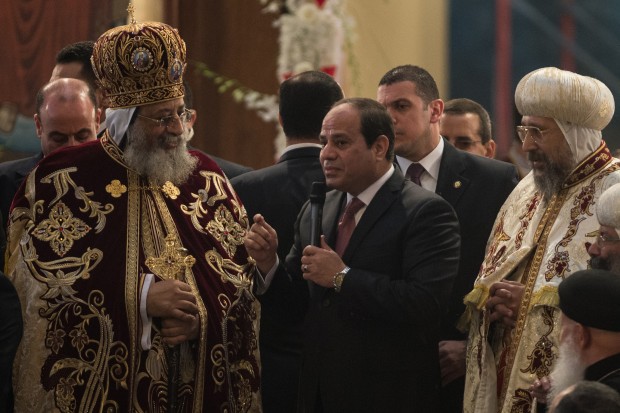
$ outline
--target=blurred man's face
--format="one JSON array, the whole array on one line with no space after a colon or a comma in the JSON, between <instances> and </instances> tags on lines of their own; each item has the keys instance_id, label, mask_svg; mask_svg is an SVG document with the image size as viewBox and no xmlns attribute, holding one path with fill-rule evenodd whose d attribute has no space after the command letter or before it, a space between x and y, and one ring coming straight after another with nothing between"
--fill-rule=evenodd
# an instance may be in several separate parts
<instances>
[{"instance_id":1,"label":"blurred man's face","mask_svg":"<svg viewBox=\"0 0 620 413\"><path fill-rule=\"evenodd\" d=\"M601 225L599 229L599 234L596 240L588 249L588 253L591 257L590 262L591 267L595 269L607 270L620 275L620 238L615 228Z\"/></svg>"},{"instance_id":2,"label":"blurred man's face","mask_svg":"<svg viewBox=\"0 0 620 413\"><path fill-rule=\"evenodd\" d=\"M444 112L441 118L440 125L440 133L445 138L454 146L459 149L477 155L493 158L495 153L495 143L491 140L484 144L480 135L480 119L477 114L473 113L456 114Z\"/></svg>"},{"instance_id":3,"label":"blurred man's face","mask_svg":"<svg viewBox=\"0 0 620 413\"><path fill-rule=\"evenodd\" d=\"M58 63L54 68L49 82L62 78L70 78L79 79L87 82L88 80L84 78L83 71L83 64L79 62L71 62L67 63Z\"/></svg>"},{"instance_id":4,"label":"blurred man's face","mask_svg":"<svg viewBox=\"0 0 620 413\"><path fill-rule=\"evenodd\" d=\"M127 164L141 175L149 178L154 185L162 185L167 181L179 185L185 182L195 167L197 160L188 152L186 144L188 139L184 118L185 114L185 108L182 97L171 101L147 105L137 108L138 114L129 128L127 133L128 139L124 154ZM162 118L166 122L157 122Z\"/></svg>"}]
</instances>

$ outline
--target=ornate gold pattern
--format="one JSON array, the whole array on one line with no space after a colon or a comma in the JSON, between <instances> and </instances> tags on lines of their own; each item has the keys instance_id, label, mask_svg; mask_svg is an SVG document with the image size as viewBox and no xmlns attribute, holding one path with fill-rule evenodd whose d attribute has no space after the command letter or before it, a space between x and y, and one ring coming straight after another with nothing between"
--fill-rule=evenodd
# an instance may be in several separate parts
<instances>
[{"instance_id":1,"label":"ornate gold pattern","mask_svg":"<svg viewBox=\"0 0 620 413\"><path fill-rule=\"evenodd\" d=\"M186 249L180 246L174 235L170 234L165 239L165 247L161 257L148 257L145 262L148 268L155 274L164 279L170 280L179 279L184 279L178 275L184 275L186 270L192 267L196 261L195 258L188 254Z\"/></svg>"},{"instance_id":2,"label":"ornate gold pattern","mask_svg":"<svg viewBox=\"0 0 620 413\"><path fill-rule=\"evenodd\" d=\"M224 205L220 205L217 209L212 220L207 224L206 229L217 241L219 241L229 256L234 256L238 246L243 245L243 239L245 235L245 230L233 217L229 210Z\"/></svg>"},{"instance_id":3,"label":"ornate gold pattern","mask_svg":"<svg viewBox=\"0 0 620 413\"><path fill-rule=\"evenodd\" d=\"M182 75L186 66L186 47L177 30L165 24L156 22L138 23L134 21L130 24L113 28L101 35L95 44L91 60L99 84L106 93L110 108L120 108L144 105L183 97Z\"/></svg>"},{"instance_id":4,"label":"ornate gold pattern","mask_svg":"<svg viewBox=\"0 0 620 413\"><path fill-rule=\"evenodd\" d=\"M118 180L114 179L116 180L112 180L110 184L106 185L105 190L106 188L106 192L110 193L112 197L117 198L118 198L123 194L127 192L127 187Z\"/></svg>"},{"instance_id":5,"label":"ornate gold pattern","mask_svg":"<svg viewBox=\"0 0 620 413\"><path fill-rule=\"evenodd\" d=\"M232 260L223 258L215 249L205 252L205 258L208 264L216 271L220 274L223 282L231 282L238 289L250 289L252 284L252 276L255 266L252 261L248 260L248 264L242 266L233 262Z\"/></svg>"},{"instance_id":6,"label":"ornate gold pattern","mask_svg":"<svg viewBox=\"0 0 620 413\"><path fill-rule=\"evenodd\" d=\"M204 189L200 189L197 194L193 193L190 195L196 200L188 205L181 205L181 209L183 212L191 217L191 221L194 228L202 233L206 233L200 221L202 219L209 215L209 209L205 207L201 204L205 203L210 207L214 206L217 201L224 200L228 198L227 194L224 188L227 184L226 178L214 172L206 171L200 171L200 175L205 178L205 185ZM212 189L215 190L215 194L208 196Z\"/></svg>"},{"instance_id":7,"label":"ornate gold pattern","mask_svg":"<svg viewBox=\"0 0 620 413\"><path fill-rule=\"evenodd\" d=\"M587 157L577 166L566 180L564 184L564 188L575 185L591 176L594 173L602 169L614 159L606 144L603 140L598 149Z\"/></svg>"},{"instance_id":8,"label":"ornate gold pattern","mask_svg":"<svg viewBox=\"0 0 620 413\"><path fill-rule=\"evenodd\" d=\"M106 220L105 216L114 210L114 206L110 203L103 206L98 202L92 200L93 192L86 192L83 187L77 185L70 176L70 174L76 172L78 168L72 167L58 170L42 178L40 183L53 183L56 190L56 197L50 203L51 206L68 193L70 187L72 187L76 198L84 202L84 206L79 209L83 213L90 211L89 218L97 218L97 224L94 231L99 234L105 226Z\"/></svg>"},{"instance_id":9,"label":"ornate gold pattern","mask_svg":"<svg viewBox=\"0 0 620 413\"><path fill-rule=\"evenodd\" d=\"M174 200L180 195L180 191L172 182L168 181L167 180L161 188L162 192L171 199Z\"/></svg>"},{"instance_id":10,"label":"ornate gold pattern","mask_svg":"<svg viewBox=\"0 0 620 413\"><path fill-rule=\"evenodd\" d=\"M49 242L52 249L56 254L62 257L70 250L74 242L87 234L92 229L80 219L75 217L63 202L58 202L52 208L47 219L41 220L31 234L38 239L45 242Z\"/></svg>"},{"instance_id":11,"label":"ornate gold pattern","mask_svg":"<svg viewBox=\"0 0 620 413\"><path fill-rule=\"evenodd\" d=\"M535 345L531 354L526 357L530 362L528 366L521 370L521 372L535 374L538 379L547 376L551 373L551 368L556 357L554 350L554 345L552 341L549 337L553 331L555 326L554 321L554 308L547 306L543 306L542 311L542 317L544 325L548 326L548 331L542 335Z\"/></svg>"},{"instance_id":12,"label":"ornate gold pattern","mask_svg":"<svg viewBox=\"0 0 620 413\"><path fill-rule=\"evenodd\" d=\"M512 332L512 338L509 347L504 351L507 351L506 362L506 366L503 379L503 383L509 383L509 375L513 368L518 345L521 341L526 319L529 313L530 304L537 277L541 267L547 244L548 236L566 198L567 194L567 190L561 190L559 193L554 195L550 201L536 229L533 240L536 245L535 251L533 257L525 269L523 283L525 284L525 288L519 309L516 324ZM506 387L503 386L499 400L504 400L506 396Z\"/></svg>"}]
</instances>

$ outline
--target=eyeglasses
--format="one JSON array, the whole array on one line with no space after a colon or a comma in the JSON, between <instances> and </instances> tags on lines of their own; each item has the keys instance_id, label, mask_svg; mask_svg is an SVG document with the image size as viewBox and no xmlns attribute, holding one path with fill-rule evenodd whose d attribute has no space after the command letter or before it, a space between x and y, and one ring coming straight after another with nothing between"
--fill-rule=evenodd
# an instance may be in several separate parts
<instances>
[{"instance_id":1,"label":"eyeglasses","mask_svg":"<svg viewBox=\"0 0 620 413\"><path fill-rule=\"evenodd\" d=\"M523 126L521 125L516 127L517 134L523 144L528 136L532 137L534 143L539 144L544 142L543 136L548 130L541 130L540 128L533 126Z\"/></svg>"},{"instance_id":2,"label":"eyeglasses","mask_svg":"<svg viewBox=\"0 0 620 413\"><path fill-rule=\"evenodd\" d=\"M146 119L150 120L157 123L159 127L163 127L167 128L171 126L175 123L176 119L178 119L183 123L187 122L191 119L192 113L191 109L184 109L180 114L172 115L163 117L158 119L152 118L138 114L137 116Z\"/></svg>"},{"instance_id":3,"label":"eyeglasses","mask_svg":"<svg viewBox=\"0 0 620 413\"><path fill-rule=\"evenodd\" d=\"M482 141L481 140L473 141L475 140L462 139L458 139L453 142L453 146L454 146L458 149L462 150L466 150L478 143L482 143Z\"/></svg>"},{"instance_id":4,"label":"eyeglasses","mask_svg":"<svg viewBox=\"0 0 620 413\"><path fill-rule=\"evenodd\" d=\"M619 238L612 238L611 236L604 234L599 233L597 236L596 241L599 246L602 246L606 244L611 243L619 242L620 240Z\"/></svg>"}]
</instances>

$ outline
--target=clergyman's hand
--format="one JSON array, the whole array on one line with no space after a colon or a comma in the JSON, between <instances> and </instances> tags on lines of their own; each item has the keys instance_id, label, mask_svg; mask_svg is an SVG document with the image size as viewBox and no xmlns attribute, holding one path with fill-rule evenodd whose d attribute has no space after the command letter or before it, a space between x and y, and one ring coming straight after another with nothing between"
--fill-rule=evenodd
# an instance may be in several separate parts
<instances>
[{"instance_id":1,"label":"clergyman's hand","mask_svg":"<svg viewBox=\"0 0 620 413\"><path fill-rule=\"evenodd\" d=\"M195 315L191 320L180 320L176 318L163 318L162 320L160 332L163 338L164 343L173 346L187 341L196 339L200 330L199 315Z\"/></svg>"},{"instance_id":2,"label":"clergyman's hand","mask_svg":"<svg viewBox=\"0 0 620 413\"><path fill-rule=\"evenodd\" d=\"M487 300L486 307L490 312L490 322L500 321L510 328L515 326L521 301L525 290L525 285L514 281L504 280L495 283L490 287L489 294L489 299Z\"/></svg>"},{"instance_id":3,"label":"clergyman's hand","mask_svg":"<svg viewBox=\"0 0 620 413\"><path fill-rule=\"evenodd\" d=\"M256 261L258 269L264 274L268 273L273 267L277 260L277 255L278 239L276 231L267 223L261 214L256 214L253 218L254 222L247 233L244 242L246 249L251 257Z\"/></svg>"},{"instance_id":4,"label":"clergyman's hand","mask_svg":"<svg viewBox=\"0 0 620 413\"><path fill-rule=\"evenodd\" d=\"M192 292L191 288L188 284L178 280L165 280L152 283L149 288L147 295L146 307L147 313L150 317L168 318L172 318L187 322L194 320L196 314L198 314L198 308L196 304L196 298Z\"/></svg>"}]
</instances>

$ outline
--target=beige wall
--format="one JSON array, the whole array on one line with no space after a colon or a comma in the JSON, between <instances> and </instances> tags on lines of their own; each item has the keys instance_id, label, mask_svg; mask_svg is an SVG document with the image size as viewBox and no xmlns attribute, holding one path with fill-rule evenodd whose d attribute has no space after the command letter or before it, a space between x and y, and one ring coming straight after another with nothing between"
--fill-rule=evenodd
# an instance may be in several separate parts
<instances>
[{"instance_id":1,"label":"beige wall","mask_svg":"<svg viewBox=\"0 0 620 413\"><path fill-rule=\"evenodd\" d=\"M164 21L164 9L163 0L132 0L135 10L135 18L137 22L156 21Z\"/></svg>"},{"instance_id":2,"label":"beige wall","mask_svg":"<svg viewBox=\"0 0 620 413\"><path fill-rule=\"evenodd\" d=\"M354 48L359 70L359 85L354 84L351 68L345 73L344 88L348 96L376 97L377 84L384 73L393 67L404 64L415 64L428 70L437 82L442 97L447 97L448 86L448 0L348 0L347 5L350 14L355 18L357 38Z\"/></svg>"}]
</instances>

